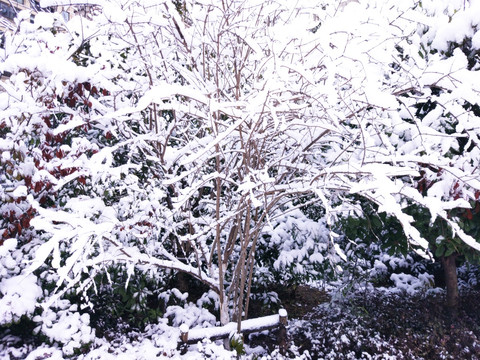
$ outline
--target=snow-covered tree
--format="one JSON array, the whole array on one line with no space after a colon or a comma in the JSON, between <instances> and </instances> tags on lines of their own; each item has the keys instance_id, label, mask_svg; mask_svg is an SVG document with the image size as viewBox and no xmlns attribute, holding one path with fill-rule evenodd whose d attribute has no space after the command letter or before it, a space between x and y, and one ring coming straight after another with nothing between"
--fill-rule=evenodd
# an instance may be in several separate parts
<instances>
[{"instance_id":1,"label":"snow-covered tree","mask_svg":"<svg viewBox=\"0 0 480 360\"><path fill-rule=\"evenodd\" d=\"M27 14L18 18L17 31L6 37L1 69L13 75L0 85L2 167L10 169L2 177L2 233L5 239L26 234L32 239L30 255L35 257L26 271L48 268L60 294L74 286L84 291L95 286L94 275L117 263L124 263L129 277L136 267L154 272L166 269L187 273L217 292L221 324L248 313L249 290L254 276L259 240L266 249L269 241L284 242L291 232L281 231L290 214L312 226L298 211L313 204L322 206L325 218L310 234L332 227L340 213L359 214L358 196L368 199L399 221L410 243L425 254L429 247L408 211L412 203L429 211L432 221L439 217L463 243L478 251L480 245L447 211L456 208L469 208L480 187L478 176L478 129L476 115L464 107L465 103L476 104L478 82L462 51L448 58L425 49L428 33L423 32L430 20L416 2L374 1L317 2L241 1L109 1L89 19L76 17L66 24L56 14L39 14L31 25ZM344 259L333 231L322 238ZM436 101L438 110L423 116L419 104ZM418 183L427 176L436 176L435 185L425 192ZM473 149L451 157L460 139ZM458 182L464 197L455 199L448 195ZM445 130L449 120L454 129Z\"/></svg>"},{"instance_id":2,"label":"snow-covered tree","mask_svg":"<svg viewBox=\"0 0 480 360\"><path fill-rule=\"evenodd\" d=\"M430 211L434 219L428 219L424 209L413 206L412 211L423 234L431 243L430 247L443 266L447 288L447 305L454 309L458 306L458 290L456 268L456 259L460 255L470 262L478 262L480 254L477 247L462 240L462 232L478 239L478 221L480 209L480 193L474 184L478 181L478 174L480 149L479 136L478 86L475 79L477 75L479 46L476 33L478 22L475 17L480 8L476 2L456 2L441 4L428 2L420 5L428 19L421 30L420 55L427 64L432 64L426 73L429 81L424 83L424 87L427 91L417 93L411 102L415 102L415 117L419 123L435 130L442 139L438 145L441 150L436 156L449 166L440 166L427 162L421 166L417 187L424 197L435 197L442 200L455 201L462 200L467 203L447 209L447 219L452 219L455 225L451 226L441 216L435 219L434 212ZM430 79L434 73L442 73L442 77L435 75Z\"/></svg>"}]
</instances>

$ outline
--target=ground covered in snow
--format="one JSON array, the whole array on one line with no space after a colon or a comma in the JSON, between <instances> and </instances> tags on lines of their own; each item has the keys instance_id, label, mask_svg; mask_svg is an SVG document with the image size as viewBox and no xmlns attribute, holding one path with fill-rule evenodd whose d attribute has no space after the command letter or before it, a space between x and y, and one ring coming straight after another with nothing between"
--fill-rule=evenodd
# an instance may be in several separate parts
<instances>
[{"instance_id":1,"label":"ground covered in snow","mask_svg":"<svg viewBox=\"0 0 480 360\"><path fill-rule=\"evenodd\" d=\"M267 331L250 335L246 342L244 359L474 359L480 359L480 314L477 310L479 290L463 289L461 297L461 308L455 320L449 315L444 305L444 294L437 289L423 293L410 294L388 291L384 289L367 291L359 289L340 297L335 291L325 292L300 286L300 290L287 291L283 294L291 297L284 302L295 317L290 318L288 327L289 349L284 357L279 353L277 331ZM190 345L186 353L177 350L173 331L165 323L147 326L143 332L121 324L109 333L73 356L77 359L157 359L168 358L197 359L201 358L224 359L236 358L236 351L229 352L223 349L221 342L204 341L195 345ZM1 330L0 341L0 359L63 359L62 351L57 347L44 345L41 338L24 337L30 330L26 321Z\"/></svg>"},{"instance_id":2,"label":"ground covered in snow","mask_svg":"<svg viewBox=\"0 0 480 360\"><path fill-rule=\"evenodd\" d=\"M293 321L290 330L290 334L300 353L309 354L311 359L480 359L480 315L478 311L478 292L465 293L462 298L462 308L457 319L451 319L443 305L443 296L434 294L413 296L401 294L392 294L379 291L370 293L358 292L339 303L325 303L315 309L300 320Z\"/></svg>"}]
</instances>

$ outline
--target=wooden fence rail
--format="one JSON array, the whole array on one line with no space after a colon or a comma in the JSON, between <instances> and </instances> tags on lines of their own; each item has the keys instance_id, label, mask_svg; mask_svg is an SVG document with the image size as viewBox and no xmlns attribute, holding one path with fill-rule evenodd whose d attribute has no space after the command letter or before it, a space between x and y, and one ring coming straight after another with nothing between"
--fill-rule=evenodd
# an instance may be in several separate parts
<instances>
[{"instance_id":1,"label":"wooden fence rail","mask_svg":"<svg viewBox=\"0 0 480 360\"><path fill-rule=\"evenodd\" d=\"M287 321L287 311L284 309L280 309L278 314L257 318L245 320L241 322L241 332L243 335L278 328L279 332L278 337L280 350L283 354L287 348L287 333L286 329ZM216 340L230 338L237 332L237 322L231 322L223 326L207 328L199 328L189 329L188 325L184 324L180 325L180 336L179 347L186 351L186 346L189 344L194 344L204 339Z\"/></svg>"}]
</instances>

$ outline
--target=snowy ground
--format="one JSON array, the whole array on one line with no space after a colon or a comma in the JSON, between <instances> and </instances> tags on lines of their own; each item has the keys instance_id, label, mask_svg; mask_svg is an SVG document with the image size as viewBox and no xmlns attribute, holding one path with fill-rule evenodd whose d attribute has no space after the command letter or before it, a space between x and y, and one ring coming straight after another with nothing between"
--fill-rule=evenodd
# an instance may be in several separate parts
<instances>
[{"instance_id":1,"label":"snowy ground","mask_svg":"<svg viewBox=\"0 0 480 360\"><path fill-rule=\"evenodd\" d=\"M462 297L464 309L456 320L450 319L445 313L443 302L443 294L416 295L396 294L381 292L367 293L357 292L340 304L322 304L302 320L294 321L289 332L299 348L300 353L309 354L311 359L480 359L480 318L475 306L479 293L466 294Z\"/></svg>"},{"instance_id":2,"label":"snowy ground","mask_svg":"<svg viewBox=\"0 0 480 360\"><path fill-rule=\"evenodd\" d=\"M411 293L395 287L390 289L383 288L374 290L357 289L344 297L333 288L329 291L332 296L329 301L313 307L306 291L295 297L299 309L307 305L307 311L304 315L289 319L288 331L290 348L285 356L280 355L276 331L268 331L252 334L247 338L246 353L241 359L472 359L480 359L480 315L476 310L476 303L480 292L463 288L461 311L457 319L453 320L446 315L443 303L443 291L439 289ZM178 327L169 326L166 318L157 324L147 326L143 332L129 330L115 334L113 338L96 338L90 346L75 352L72 357L76 359L193 359L209 358L214 359L236 359L236 352L224 350L222 342L205 340L189 346L185 355L177 349ZM0 345L0 359L26 359L31 360L68 358L60 345L44 345L42 339L20 338L20 328L2 329Z\"/></svg>"}]
</instances>

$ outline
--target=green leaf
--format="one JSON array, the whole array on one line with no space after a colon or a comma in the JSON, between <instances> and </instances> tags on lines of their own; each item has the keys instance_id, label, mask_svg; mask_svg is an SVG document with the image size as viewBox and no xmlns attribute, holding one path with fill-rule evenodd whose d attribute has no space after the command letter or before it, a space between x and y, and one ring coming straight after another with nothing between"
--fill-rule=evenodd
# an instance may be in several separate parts
<instances>
[{"instance_id":1,"label":"green leaf","mask_svg":"<svg viewBox=\"0 0 480 360\"><path fill-rule=\"evenodd\" d=\"M444 255L444 257L448 257L452 255L455 251L455 248L453 247L451 247L447 249Z\"/></svg>"},{"instance_id":2,"label":"green leaf","mask_svg":"<svg viewBox=\"0 0 480 360\"><path fill-rule=\"evenodd\" d=\"M372 225L373 228L377 228L377 227L379 228L383 226L381 225L383 225L381 221L377 216L373 216L371 219Z\"/></svg>"},{"instance_id":3,"label":"green leaf","mask_svg":"<svg viewBox=\"0 0 480 360\"><path fill-rule=\"evenodd\" d=\"M437 247L435 251L435 255L436 257L440 257L443 256L445 250L443 245L441 245Z\"/></svg>"}]
</instances>

